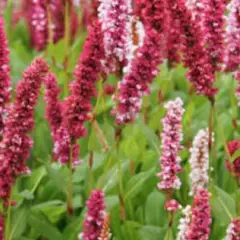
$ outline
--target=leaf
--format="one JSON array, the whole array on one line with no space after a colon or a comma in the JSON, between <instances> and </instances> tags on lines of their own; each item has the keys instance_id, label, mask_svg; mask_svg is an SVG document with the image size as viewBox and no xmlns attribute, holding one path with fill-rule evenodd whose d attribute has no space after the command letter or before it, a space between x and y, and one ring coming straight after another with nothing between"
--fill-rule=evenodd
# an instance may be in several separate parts
<instances>
[{"instance_id":1,"label":"leaf","mask_svg":"<svg viewBox=\"0 0 240 240\"><path fill-rule=\"evenodd\" d=\"M57 165L48 166L47 164L46 167L48 173L50 177L54 182L55 183L57 188L63 192L63 193L67 195L67 183L65 179L66 179L65 173L64 175L61 171L61 168L56 166Z\"/></svg>"},{"instance_id":2,"label":"leaf","mask_svg":"<svg viewBox=\"0 0 240 240\"><path fill-rule=\"evenodd\" d=\"M34 199L34 195L28 190L27 189L25 190L20 193L19 194L19 195L28 200L33 200Z\"/></svg>"},{"instance_id":3,"label":"leaf","mask_svg":"<svg viewBox=\"0 0 240 240\"><path fill-rule=\"evenodd\" d=\"M55 227L41 215L39 214L35 214L31 213L29 217L28 215L28 224L38 232L44 237L48 238L48 240L62 240L62 236L61 234L56 227Z\"/></svg>"},{"instance_id":4,"label":"leaf","mask_svg":"<svg viewBox=\"0 0 240 240\"><path fill-rule=\"evenodd\" d=\"M33 194L39 185L41 181L46 174L46 170L44 166L42 166L38 168L33 170L28 182L28 188L32 190L28 190Z\"/></svg>"},{"instance_id":5,"label":"leaf","mask_svg":"<svg viewBox=\"0 0 240 240\"><path fill-rule=\"evenodd\" d=\"M236 204L234 200L229 194L218 187L216 186L214 186L214 191L216 194L215 196L214 194L211 200L211 203L213 214L218 221L219 221L223 224L229 224L227 223L231 220L230 219L236 216Z\"/></svg>"},{"instance_id":6,"label":"leaf","mask_svg":"<svg viewBox=\"0 0 240 240\"><path fill-rule=\"evenodd\" d=\"M164 240L174 240L173 235L172 229L168 229L166 234Z\"/></svg>"},{"instance_id":7,"label":"leaf","mask_svg":"<svg viewBox=\"0 0 240 240\"><path fill-rule=\"evenodd\" d=\"M11 231L10 235L10 239L15 238L13 239L18 239L25 230L27 225L27 218L28 210L24 207L20 209L19 209L13 214Z\"/></svg>"},{"instance_id":8,"label":"leaf","mask_svg":"<svg viewBox=\"0 0 240 240\"><path fill-rule=\"evenodd\" d=\"M138 158L140 149L139 148L137 143L133 137L129 137L128 139L127 137L127 141L126 139L123 144L124 144L124 152L127 158L131 160L136 160Z\"/></svg>"},{"instance_id":9,"label":"leaf","mask_svg":"<svg viewBox=\"0 0 240 240\"><path fill-rule=\"evenodd\" d=\"M139 233L141 237L141 240L159 240L162 235L163 237L165 230L166 229L157 227L155 226L147 225L145 226L144 226L139 229Z\"/></svg>"},{"instance_id":10,"label":"leaf","mask_svg":"<svg viewBox=\"0 0 240 240\"><path fill-rule=\"evenodd\" d=\"M148 196L145 208L145 220L148 225L163 226L167 217L167 215L164 211L165 198L164 194L160 192L154 191Z\"/></svg>"},{"instance_id":11,"label":"leaf","mask_svg":"<svg viewBox=\"0 0 240 240\"><path fill-rule=\"evenodd\" d=\"M125 201L126 201L133 197L138 193L141 191L143 185L147 179L151 177L155 172L155 168L153 168L146 172L142 172L134 176L130 181L128 185L128 187L125 196Z\"/></svg>"}]
</instances>

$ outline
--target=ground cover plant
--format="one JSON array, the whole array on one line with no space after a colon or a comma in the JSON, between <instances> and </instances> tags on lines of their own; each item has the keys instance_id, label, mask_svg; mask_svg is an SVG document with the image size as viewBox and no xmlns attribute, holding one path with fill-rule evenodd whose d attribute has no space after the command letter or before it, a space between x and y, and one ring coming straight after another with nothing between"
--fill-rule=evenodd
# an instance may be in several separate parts
<instances>
[{"instance_id":1,"label":"ground cover plant","mask_svg":"<svg viewBox=\"0 0 240 240\"><path fill-rule=\"evenodd\" d=\"M112 0L24 0L20 1L0 0L0 209L0 240L147 240L221 240L240 240L240 136L239 132L240 116L240 0Z\"/></svg>"}]
</instances>

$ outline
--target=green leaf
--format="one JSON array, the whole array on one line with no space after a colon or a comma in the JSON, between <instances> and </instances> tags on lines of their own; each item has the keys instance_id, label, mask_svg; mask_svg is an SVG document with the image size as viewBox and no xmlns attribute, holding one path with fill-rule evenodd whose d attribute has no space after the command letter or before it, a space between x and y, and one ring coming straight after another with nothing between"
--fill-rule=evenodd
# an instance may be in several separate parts
<instances>
[{"instance_id":1,"label":"green leaf","mask_svg":"<svg viewBox=\"0 0 240 240\"><path fill-rule=\"evenodd\" d=\"M125 196L125 201L126 201L133 197L138 193L141 191L142 187L147 180L155 173L155 168L153 168L146 172L142 172L136 175L129 181L127 190Z\"/></svg>"},{"instance_id":2,"label":"green leaf","mask_svg":"<svg viewBox=\"0 0 240 240\"><path fill-rule=\"evenodd\" d=\"M57 188L63 192L63 193L67 195L67 185L66 178L67 180L67 175L66 175L62 172L61 171L61 167L54 165L50 166L46 165L46 168L48 173L50 177L54 182L55 183Z\"/></svg>"},{"instance_id":3,"label":"green leaf","mask_svg":"<svg viewBox=\"0 0 240 240\"><path fill-rule=\"evenodd\" d=\"M18 239L26 229L27 224L27 220L28 212L27 208L23 207L24 208L19 209L18 208L16 212L15 210L12 219L12 224L10 236L10 239Z\"/></svg>"},{"instance_id":4,"label":"green leaf","mask_svg":"<svg viewBox=\"0 0 240 240\"><path fill-rule=\"evenodd\" d=\"M45 237L49 240L63 240L61 234L56 227L55 227L41 215L39 214L35 214L31 213L29 217L28 215L28 224L38 232L41 236Z\"/></svg>"},{"instance_id":5,"label":"green leaf","mask_svg":"<svg viewBox=\"0 0 240 240\"><path fill-rule=\"evenodd\" d=\"M157 227L155 226L148 225L144 226L139 229L139 233L141 237L141 240L159 240L161 236L163 236L165 232L165 230L166 229Z\"/></svg>"},{"instance_id":6,"label":"green leaf","mask_svg":"<svg viewBox=\"0 0 240 240\"><path fill-rule=\"evenodd\" d=\"M173 235L172 229L168 229L166 234L164 240L174 240Z\"/></svg>"},{"instance_id":7,"label":"green leaf","mask_svg":"<svg viewBox=\"0 0 240 240\"><path fill-rule=\"evenodd\" d=\"M165 222L165 219L167 219L167 215L165 211L164 212L165 197L163 193L156 191L154 191L148 196L145 208L145 218L146 224L151 225L159 226L163 226Z\"/></svg>"},{"instance_id":8,"label":"green leaf","mask_svg":"<svg viewBox=\"0 0 240 240\"><path fill-rule=\"evenodd\" d=\"M140 149L139 148L137 143L133 137L130 137L126 140L125 140L123 144L124 144L124 152L127 158L131 160L136 160L138 157Z\"/></svg>"}]
</instances>

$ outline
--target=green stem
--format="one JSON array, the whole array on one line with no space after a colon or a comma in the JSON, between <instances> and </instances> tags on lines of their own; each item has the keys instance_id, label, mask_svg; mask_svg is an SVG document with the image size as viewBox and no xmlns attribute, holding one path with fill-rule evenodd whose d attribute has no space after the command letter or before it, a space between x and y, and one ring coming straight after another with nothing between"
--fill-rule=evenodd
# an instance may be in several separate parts
<instances>
[{"instance_id":1,"label":"green stem","mask_svg":"<svg viewBox=\"0 0 240 240\"><path fill-rule=\"evenodd\" d=\"M65 3L65 20L64 25L65 23L64 41L64 45L65 51L64 49L65 55L63 66L65 71L64 82L64 96L66 96L69 94L68 83L69 85L68 78L68 69L69 55L70 49L69 51L70 41L70 17L69 19L70 6L68 0L66 0Z\"/></svg>"},{"instance_id":2,"label":"green stem","mask_svg":"<svg viewBox=\"0 0 240 240\"><path fill-rule=\"evenodd\" d=\"M5 240L11 240L10 232L11 226L11 211L12 207L11 203L12 197L12 193L10 193L10 197L7 209L7 218L6 223L5 236Z\"/></svg>"},{"instance_id":3,"label":"green stem","mask_svg":"<svg viewBox=\"0 0 240 240\"><path fill-rule=\"evenodd\" d=\"M68 163L69 171L69 178L68 187L68 191L67 206L68 214L71 215L73 214L73 207L72 203L73 195L73 187L72 183L73 173L73 145L71 142L70 149L69 164Z\"/></svg>"},{"instance_id":4,"label":"green stem","mask_svg":"<svg viewBox=\"0 0 240 240\"><path fill-rule=\"evenodd\" d=\"M92 166L93 164L94 153L92 152L90 152L89 161L89 193L91 192L93 188L94 178Z\"/></svg>"}]
</instances>

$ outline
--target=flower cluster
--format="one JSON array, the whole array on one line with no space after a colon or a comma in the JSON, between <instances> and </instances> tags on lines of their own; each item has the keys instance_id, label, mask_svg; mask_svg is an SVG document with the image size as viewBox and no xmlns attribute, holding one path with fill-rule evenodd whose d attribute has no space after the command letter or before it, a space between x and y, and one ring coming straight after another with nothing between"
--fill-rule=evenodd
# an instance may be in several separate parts
<instances>
[{"instance_id":1,"label":"flower cluster","mask_svg":"<svg viewBox=\"0 0 240 240\"><path fill-rule=\"evenodd\" d=\"M191 221L191 205L190 207L189 205L185 207L182 212L183 212L183 216L180 220L180 225L179 223L178 229L179 231L177 236L177 240L186 240L186 236L185 235L188 229L188 227Z\"/></svg>"},{"instance_id":2,"label":"flower cluster","mask_svg":"<svg viewBox=\"0 0 240 240\"><path fill-rule=\"evenodd\" d=\"M44 0L30 0L30 5L28 11L28 17L29 25L31 40L33 46L36 50L40 51L44 49L47 43L48 39L48 18L46 5Z\"/></svg>"},{"instance_id":3,"label":"flower cluster","mask_svg":"<svg viewBox=\"0 0 240 240\"><path fill-rule=\"evenodd\" d=\"M5 126L3 134L3 139L0 145L0 198L1 198L7 201L10 195L11 187L14 182L16 177L23 173L28 173L29 171L25 163L26 160L29 156L31 148L33 144L32 139L28 135L34 126L34 108L37 102L41 84L48 71L48 66L42 59L38 58L24 72L22 81L18 82L16 92L15 102L8 108L8 115L5 121Z\"/></svg>"},{"instance_id":4,"label":"flower cluster","mask_svg":"<svg viewBox=\"0 0 240 240\"><path fill-rule=\"evenodd\" d=\"M205 9L209 7L208 4L207 0L187 0L186 3L187 8L191 11L192 18L193 20L197 20L202 28L204 27Z\"/></svg>"},{"instance_id":5,"label":"flower cluster","mask_svg":"<svg viewBox=\"0 0 240 240\"><path fill-rule=\"evenodd\" d=\"M110 240L111 236L110 231L110 214L106 214L105 216L103 225L100 236L99 236L98 240Z\"/></svg>"},{"instance_id":6,"label":"flower cluster","mask_svg":"<svg viewBox=\"0 0 240 240\"><path fill-rule=\"evenodd\" d=\"M209 164L209 131L207 130L200 130L193 140L193 145L191 149L190 165L191 167L190 177L191 183L191 194L195 194L198 189L199 188L203 188L205 189L208 185L209 176L208 178Z\"/></svg>"},{"instance_id":7,"label":"flower cluster","mask_svg":"<svg viewBox=\"0 0 240 240\"><path fill-rule=\"evenodd\" d=\"M180 53L181 45L182 39L181 41L182 36L180 30L180 25L178 19L174 19L173 14L172 16L172 11L169 11L169 27L170 25L169 31L167 34L167 53L168 65L171 67L175 65L176 64L180 63L181 59Z\"/></svg>"},{"instance_id":8,"label":"flower cluster","mask_svg":"<svg viewBox=\"0 0 240 240\"><path fill-rule=\"evenodd\" d=\"M240 157L237 157L235 160L234 158L232 164L230 160L227 160L226 162L226 166L229 171L235 176L239 177L240 175ZM227 144L227 145L230 156L233 156L235 152L239 150L240 148L240 140L238 139L234 139L236 140L230 141Z\"/></svg>"},{"instance_id":9,"label":"flower cluster","mask_svg":"<svg viewBox=\"0 0 240 240\"><path fill-rule=\"evenodd\" d=\"M204 8L205 10L204 23L206 38L207 51L208 51L211 63L213 67L213 71L215 72L215 71L219 70L219 63L223 62L224 37L225 33L224 26L225 22L225 18L224 13L226 9L226 1L220 0L208 0L207 7L205 4Z\"/></svg>"},{"instance_id":10,"label":"flower cluster","mask_svg":"<svg viewBox=\"0 0 240 240\"><path fill-rule=\"evenodd\" d=\"M91 119L91 115L90 115L92 107L91 102L91 98L96 95L95 82L97 81L99 73L102 71L101 61L104 55L103 41L103 37L101 29L101 26L99 22L95 22L89 30L89 34L87 38L77 66L75 72L75 79L72 83L70 87L71 95L67 97L65 101L63 113L64 117L63 125L68 129L69 134L71 138L76 139L85 136L86 130L84 126L84 122Z\"/></svg>"},{"instance_id":11,"label":"flower cluster","mask_svg":"<svg viewBox=\"0 0 240 240\"><path fill-rule=\"evenodd\" d=\"M49 17L51 22L51 26L48 26L48 28L52 28L51 29L53 36L53 42L56 43L59 39L63 38L64 34L64 27L65 29L64 22L64 14L65 6L64 6L67 1L57 0L48 0L47 10L49 11ZM48 25L50 24L48 21Z\"/></svg>"},{"instance_id":12,"label":"flower cluster","mask_svg":"<svg viewBox=\"0 0 240 240\"><path fill-rule=\"evenodd\" d=\"M83 225L83 230L82 234L80 234L83 238L85 240L95 240L99 238L103 227L105 215L106 215L106 208L104 200L104 193L100 190L93 190L87 202L87 208L88 208Z\"/></svg>"},{"instance_id":13,"label":"flower cluster","mask_svg":"<svg viewBox=\"0 0 240 240\"><path fill-rule=\"evenodd\" d=\"M164 208L168 211L170 212L174 212L181 208L181 205L174 199L170 199L172 200L167 201Z\"/></svg>"},{"instance_id":14,"label":"flower cluster","mask_svg":"<svg viewBox=\"0 0 240 240\"><path fill-rule=\"evenodd\" d=\"M139 11L140 18L144 25L145 29L145 36L143 45L138 50L134 60L132 60L129 71L123 78L118 87L118 93L115 97L117 104L115 111L116 111L116 122L119 124L131 122L136 118L141 108L142 100L143 96L149 93L149 85L158 72L158 66L162 61L163 56L162 52L164 52L163 47L164 45L163 36L166 31L167 8L165 8L165 1L160 0L156 1L150 1L140 0L138 7L141 8Z\"/></svg>"},{"instance_id":15,"label":"flower cluster","mask_svg":"<svg viewBox=\"0 0 240 240\"><path fill-rule=\"evenodd\" d=\"M240 240L240 219L232 219L231 223L230 224L227 229L227 234L224 239L225 240Z\"/></svg>"},{"instance_id":16,"label":"flower cluster","mask_svg":"<svg viewBox=\"0 0 240 240\"><path fill-rule=\"evenodd\" d=\"M128 49L132 50L131 27L131 13L132 15L131 0L101 0L99 8L99 21L101 22L102 30L104 34L104 42L105 58L103 62L104 68L107 73L112 72L120 72L122 67L126 65L127 61Z\"/></svg>"},{"instance_id":17,"label":"flower cluster","mask_svg":"<svg viewBox=\"0 0 240 240\"><path fill-rule=\"evenodd\" d=\"M186 67L190 68L187 75L188 80L193 84L198 94L202 94L208 97L211 97L216 94L217 90L211 86L215 82L215 77L213 73L214 68L210 60L208 52L205 46L204 33L201 27L196 19L192 18L192 14L186 6L186 0L171 0L171 10L174 18L179 20L180 24L180 28L182 35L183 43L182 47L183 57L183 61Z\"/></svg>"},{"instance_id":18,"label":"flower cluster","mask_svg":"<svg viewBox=\"0 0 240 240\"><path fill-rule=\"evenodd\" d=\"M55 75L50 74L44 79L45 89L45 101L47 102L46 111L46 117L49 122L51 129L51 133L54 145L54 149L55 159L57 159L60 164L68 163L70 156L70 150L72 152L73 164L76 165L80 163L78 159L79 152L79 148L78 144L73 144L73 149L71 150L71 140L67 129L62 126L63 118L62 113L63 115L63 104L58 98L59 92L60 94L60 89L57 85L57 81Z\"/></svg>"},{"instance_id":19,"label":"flower cluster","mask_svg":"<svg viewBox=\"0 0 240 240\"><path fill-rule=\"evenodd\" d=\"M10 90L11 90L10 74L9 57L9 52L8 45L4 30L4 22L2 18L0 16L0 134L2 134L4 126L4 124L3 120L7 103L9 103L11 96Z\"/></svg>"},{"instance_id":20,"label":"flower cluster","mask_svg":"<svg viewBox=\"0 0 240 240\"><path fill-rule=\"evenodd\" d=\"M227 7L229 11L229 14L227 18L226 36L225 37L226 42L226 46L224 54L224 70L229 71L235 71L238 69L240 62L240 2L237 0L232 0Z\"/></svg>"},{"instance_id":21,"label":"flower cluster","mask_svg":"<svg viewBox=\"0 0 240 240\"><path fill-rule=\"evenodd\" d=\"M191 213L191 220L189 225L185 234L187 240L197 239L200 240L208 240L209 238L210 231L211 217L211 213L209 199L210 195L207 190L199 188L194 196L194 198Z\"/></svg>"},{"instance_id":22,"label":"flower cluster","mask_svg":"<svg viewBox=\"0 0 240 240\"><path fill-rule=\"evenodd\" d=\"M156 175L162 180L158 185L158 189L179 189L181 184L180 181L176 174L182 171L180 164L181 160L179 156L179 152L184 148L180 144L183 138L182 127L181 122L184 111L182 99L178 98L173 101L169 101L165 106L167 112L165 116L162 120L163 127L163 131L161 135L162 143L162 154L160 160L161 168L161 172Z\"/></svg>"},{"instance_id":23,"label":"flower cluster","mask_svg":"<svg viewBox=\"0 0 240 240\"><path fill-rule=\"evenodd\" d=\"M77 26L77 16L72 6L71 1L53 0L30 0L30 4L27 16L27 20L28 20L32 44L35 49L39 51L43 50L48 42L50 40L56 43L64 36L65 26L64 22L65 20L65 12L66 2L68 2L69 9L69 13L71 25L71 35L75 34Z\"/></svg>"},{"instance_id":24,"label":"flower cluster","mask_svg":"<svg viewBox=\"0 0 240 240\"><path fill-rule=\"evenodd\" d=\"M226 2L221 0L188 0L187 3L187 7L191 10L192 16L193 21L197 21L201 29L204 34L204 38L203 39L208 52L213 69L213 71L219 70L218 64L223 62L223 54L224 32L225 34L224 28L225 18L224 14L226 7Z\"/></svg>"}]
</instances>

